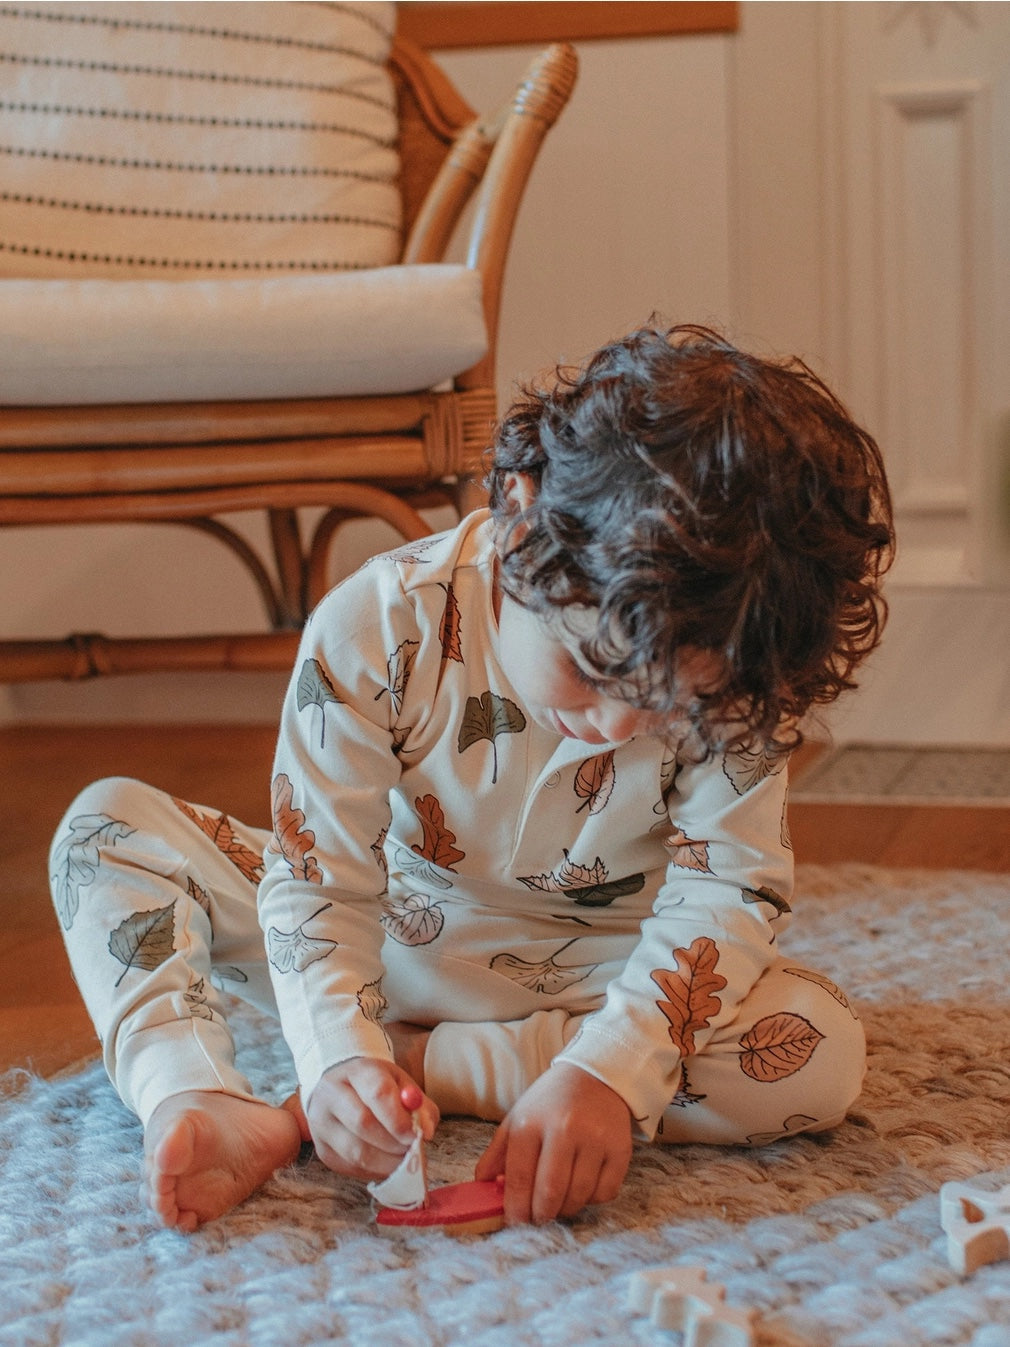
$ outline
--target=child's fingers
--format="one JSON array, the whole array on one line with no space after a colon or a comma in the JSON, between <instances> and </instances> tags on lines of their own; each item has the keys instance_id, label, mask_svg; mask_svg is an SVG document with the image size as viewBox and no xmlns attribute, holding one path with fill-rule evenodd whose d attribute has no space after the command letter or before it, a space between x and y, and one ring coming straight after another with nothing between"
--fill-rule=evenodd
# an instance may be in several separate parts
<instances>
[{"instance_id":1,"label":"child's fingers","mask_svg":"<svg viewBox=\"0 0 1010 1347\"><path fill-rule=\"evenodd\" d=\"M372 1180L384 1178L391 1174L402 1158L403 1151L391 1152L382 1148L372 1146L350 1131L337 1120L333 1120L324 1135L317 1137L315 1144L317 1154L326 1166L335 1172L362 1180Z\"/></svg>"},{"instance_id":2,"label":"child's fingers","mask_svg":"<svg viewBox=\"0 0 1010 1347\"><path fill-rule=\"evenodd\" d=\"M476 1164L474 1174L475 1179L479 1181L492 1181L505 1173L505 1164L508 1142L508 1130L507 1123L503 1122L496 1130L487 1148Z\"/></svg>"}]
</instances>

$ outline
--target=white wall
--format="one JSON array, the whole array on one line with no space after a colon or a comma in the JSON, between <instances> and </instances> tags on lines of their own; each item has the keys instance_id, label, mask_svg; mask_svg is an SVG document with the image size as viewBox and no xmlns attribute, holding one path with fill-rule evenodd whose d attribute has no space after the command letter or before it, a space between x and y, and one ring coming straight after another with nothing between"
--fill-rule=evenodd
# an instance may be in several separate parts
<instances>
[{"instance_id":1,"label":"white wall","mask_svg":"<svg viewBox=\"0 0 1010 1347\"><path fill-rule=\"evenodd\" d=\"M665 319L711 322L766 353L800 353L832 382L881 442L897 487L902 560L889 587L893 625L860 690L831 716L839 735L886 740L1010 743L1010 487L1010 362L995 358L1010 349L1010 176L1010 5L901 5L744 0L738 34L580 44L581 73L574 97L545 147L520 218L506 285L500 365L500 390L559 359L575 359L656 311ZM5 633L25 635L81 630L199 629L204 598L237 630L258 622L255 598L229 558L202 537L171 528L139 566L133 529L0 536L0 569L10 594L0 618ZM270 719L284 679L248 676L132 679L85 685L21 687L0 694L0 715L21 719ZM471 102L482 108L507 95L533 49L507 48L444 53L438 58ZM352 537L343 566L372 544L368 532Z\"/></svg>"}]
</instances>

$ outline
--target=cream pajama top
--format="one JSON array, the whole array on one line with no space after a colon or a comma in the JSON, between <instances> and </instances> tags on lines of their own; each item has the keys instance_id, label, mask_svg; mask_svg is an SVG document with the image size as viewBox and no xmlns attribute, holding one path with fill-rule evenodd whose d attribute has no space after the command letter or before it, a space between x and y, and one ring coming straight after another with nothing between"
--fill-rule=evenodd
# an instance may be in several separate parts
<instances>
[{"instance_id":1,"label":"cream pajama top","mask_svg":"<svg viewBox=\"0 0 1010 1347\"><path fill-rule=\"evenodd\" d=\"M358 1054L391 1059L383 1016L422 1023L514 1021L557 1007L585 1018L560 1056L608 1084L628 1103L639 1135L652 1136L679 1085L681 1058L703 1052L711 1035L731 1022L762 973L777 960L776 936L788 920L793 865L785 824L786 757L758 752L719 753L704 764L678 758L678 734L601 746L559 737L529 721L501 666L493 597L495 555L489 515L480 510L454 529L373 559L321 601L306 626L284 707L273 778L274 838L267 850L258 906L276 999L306 1101L325 1070Z\"/></svg>"}]
</instances>

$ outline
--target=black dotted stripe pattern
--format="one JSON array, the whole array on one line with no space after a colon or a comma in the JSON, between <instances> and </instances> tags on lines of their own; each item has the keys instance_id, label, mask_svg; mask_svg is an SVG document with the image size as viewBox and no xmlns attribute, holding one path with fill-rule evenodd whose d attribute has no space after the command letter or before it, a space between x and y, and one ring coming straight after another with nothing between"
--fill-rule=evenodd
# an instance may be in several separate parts
<instances>
[{"instance_id":1,"label":"black dotted stripe pattern","mask_svg":"<svg viewBox=\"0 0 1010 1347\"><path fill-rule=\"evenodd\" d=\"M355 270L393 260L400 231L396 216L394 99L384 69L391 7L383 5L273 3L266 28L276 29L278 14L291 12L294 35L254 29L266 6L249 4L249 30L182 21L198 7L178 4L179 21L147 20L142 5L124 4L114 13L85 4L0 5L0 65L12 73L0 100L0 159L7 160L11 178L0 191L0 253L13 261L3 272L16 275L15 258L42 260L71 275L107 268L168 273ZM164 97L165 83L187 81L203 90L195 107ZM131 137L154 134L156 149L176 147L179 153L130 154ZM67 146L38 131L56 118L70 129ZM108 32L114 51L84 45L86 32ZM185 205L187 176L202 184L193 207ZM323 78L328 55L350 82ZM160 84L163 94L144 104L144 80ZM101 151L87 151L91 127L102 128ZM245 50L240 69L228 69L228 50ZM159 61L160 36L171 35L171 58ZM249 94L257 89L274 102L263 112ZM80 240L74 238L72 220L90 221ZM135 36L142 47L122 46L122 33ZM12 126L24 132L21 143L2 131ZM196 41L192 62L184 60L188 38ZM289 92L295 107L289 116L282 100ZM221 68L209 62L220 42ZM158 224L166 231L164 251L158 245ZM317 12L306 28L305 11Z\"/></svg>"}]
</instances>

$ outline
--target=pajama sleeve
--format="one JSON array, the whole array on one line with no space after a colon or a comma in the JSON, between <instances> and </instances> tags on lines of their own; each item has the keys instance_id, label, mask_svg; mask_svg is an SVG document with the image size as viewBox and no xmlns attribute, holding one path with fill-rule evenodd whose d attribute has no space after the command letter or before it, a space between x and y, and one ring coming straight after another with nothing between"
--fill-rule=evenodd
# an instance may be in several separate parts
<instances>
[{"instance_id":1,"label":"pajama sleeve","mask_svg":"<svg viewBox=\"0 0 1010 1347\"><path fill-rule=\"evenodd\" d=\"M259 912L282 1029L291 1048L305 1102L325 1070L359 1054L392 1060L390 1045L382 1027L381 900L387 881L383 843L390 819L389 794L401 774L397 753L404 702L411 677L421 677L429 633L401 591L395 565L379 558L323 599L305 629L283 709L272 784L274 836L265 856L265 873L259 889Z\"/></svg>"},{"instance_id":2,"label":"pajama sleeve","mask_svg":"<svg viewBox=\"0 0 1010 1347\"><path fill-rule=\"evenodd\" d=\"M682 769L669 800L668 868L650 916L642 923L640 939L621 973L609 984L603 1006L589 1016L558 1060L573 1063L612 1087L629 1104L638 1136L652 1139L663 1112L682 1086L681 1063L703 1049L715 1031L733 1021L744 998L776 956L776 936L788 919L792 882L792 858L785 829L786 776L784 752L737 751Z\"/></svg>"}]
</instances>

